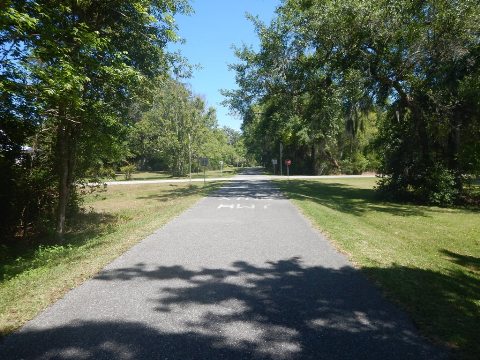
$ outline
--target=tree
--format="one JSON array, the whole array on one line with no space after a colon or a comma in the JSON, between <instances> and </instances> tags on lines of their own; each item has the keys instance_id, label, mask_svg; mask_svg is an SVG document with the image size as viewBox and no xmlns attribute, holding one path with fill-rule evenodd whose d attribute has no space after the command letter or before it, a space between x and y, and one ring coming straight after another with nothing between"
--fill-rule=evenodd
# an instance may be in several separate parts
<instances>
[{"instance_id":1,"label":"tree","mask_svg":"<svg viewBox=\"0 0 480 360\"><path fill-rule=\"evenodd\" d=\"M314 173L324 166L327 171L340 171L345 164L366 159L365 150L373 148L355 140L361 134L363 125L378 125L380 129L376 143L381 162L380 170L383 176L380 187L389 193L433 203L449 203L460 199L464 195L464 185L469 175L479 173L479 96L473 89L479 84L479 43L480 11L477 0L454 2L448 0L432 1L351 0L345 1L285 0L277 10L276 17L268 27L253 19L262 45L257 53L246 47L235 51L241 63L231 66L237 73L238 90L226 92L230 106L243 116L246 137L250 134L275 147L281 142L290 154L310 163ZM249 150L259 151L258 147L251 147L257 140L246 141ZM273 155L264 149L261 158ZM374 114L378 121L368 121Z\"/></svg>"},{"instance_id":2,"label":"tree","mask_svg":"<svg viewBox=\"0 0 480 360\"><path fill-rule=\"evenodd\" d=\"M58 185L55 195L57 205L56 218L56 234L61 238L64 232L67 204L73 196L75 183L89 166L102 159L119 159L122 155L121 139L125 137L129 106L137 97L148 95L147 88L149 79L166 72L169 66L168 57L164 50L166 43L175 39L175 25L172 17L176 12L188 11L188 7L183 0L167 0L65 1L23 1L7 1L5 13L2 9L1 45L6 66L2 68L2 100L9 103L9 115L18 123L24 123L32 117L35 130L33 137L24 136L21 142L30 141L44 160L41 167L50 171Z\"/></svg>"},{"instance_id":3,"label":"tree","mask_svg":"<svg viewBox=\"0 0 480 360\"><path fill-rule=\"evenodd\" d=\"M186 176L191 170L190 166L194 164L193 160L202 157L208 157L213 164L219 163L225 156L227 141L227 137L223 131L218 128L215 110L211 108L206 108L205 102L199 97L195 95L181 82L168 78L159 79L155 88L152 107L141 116L141 120L135 124L130 141L130 148L140 165L157 163L168 168L173 176Z\"/></svg>"},{"instance_id":4,"label":"tree","mask_svg":"<svg viewBox=\"0 0 480 360\"><path fill-rule=\"evenodd\" d=\"M295 15L300 11L289 9L285 6L277 11L279 15L267 26L252 18L260 38L261 48L257 53L246 47L236 49L236 55L242 62L231 67L236 71L239 90L224 92L232 109L240 114L244 119L243 128L247 139L252 133L252 138L245 143L251 152L257 150L257 160L263 163L270 163L270 158L277 158L280 144L284 147L285 155L294 159L297 170L311 173L334 172L341 171L340 160L343 154L339 142L343 135L348 109L343 108L349 101L347 94L340 91L345 84L340 80L330 66L331 51L325 46L314 47L309 43L307 29L297 26ZM250 121L255 122L255 130L251 129ZM259 146L252 146L255 142L259 142Z\"/></svg>"},{"instance_id":5,"label":"tree","mask_svg":"<svg viewBox=\"0 0 480 360\"><path fill-rule=\"evenodd\" d=\"M242 132L225 126L221 129L225 134L227 138L226 143L226 147L224 151L224 158L227 163L233 166L238 166L241 162L242 164L247 161L246 157L247 157L244 139Z\"/></svg>"}]
</instances>

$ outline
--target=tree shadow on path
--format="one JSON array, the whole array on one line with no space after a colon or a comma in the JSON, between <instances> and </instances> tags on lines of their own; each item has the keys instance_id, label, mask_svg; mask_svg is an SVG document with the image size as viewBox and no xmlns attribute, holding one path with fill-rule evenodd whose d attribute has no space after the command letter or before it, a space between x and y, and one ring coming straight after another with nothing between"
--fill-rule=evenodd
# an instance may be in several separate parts
<instances>
[{"instance_id":1,"label":"tree shadow on path","mask_svg":"<svg viewBox=\"0 0 480 360\"><path fill-rule=\"evenodd\" d=\"M394 306L385 301L376 289L358 271L348 267L337 269L303 265L300 258L296 257L260 265L238 261L225 268L188 269L181 266L150 266L142 263L130 268L107 270L98 275L95 281L114 283L116 287L146 281L158 288L158 297L151 300L151 317L144 322L120 321L80 321L43 329L26 328L8 338L0 349L10 358L43 359L91 358L98 359L324 359L445 359L446 353L429 345L417 335L408 318Z\"/></svg>"}]
</instances>

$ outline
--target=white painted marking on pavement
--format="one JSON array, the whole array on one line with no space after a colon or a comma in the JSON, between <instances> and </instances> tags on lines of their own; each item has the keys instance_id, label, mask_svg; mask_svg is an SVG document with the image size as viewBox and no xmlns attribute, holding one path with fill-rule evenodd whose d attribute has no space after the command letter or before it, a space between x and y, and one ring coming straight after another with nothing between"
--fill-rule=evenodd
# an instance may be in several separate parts
<instances>
[{"instance_id":1,"label":"white painted marking on pavement","mask_svg":"<svg viewBox=\"0 0 480 360\"><path fill-rule=\"evenodd\" d=\"M235 208L239 209L246 208L251 209L255 209L255 205L254 204L250 205L243 205L237 204L237 207Z\"/></svg>"},{"instance_id":2,"label":"white painted marking on pavement","mask_svg":"<svg viewBox=\"0 0 480 360\"><path fill-rule=\"evenodd\" d=\"M225 204L220 204L217 208L217 209L224 208L229 208L234 209L234 204L224 205Z\"/></svg>"}]
</instances>

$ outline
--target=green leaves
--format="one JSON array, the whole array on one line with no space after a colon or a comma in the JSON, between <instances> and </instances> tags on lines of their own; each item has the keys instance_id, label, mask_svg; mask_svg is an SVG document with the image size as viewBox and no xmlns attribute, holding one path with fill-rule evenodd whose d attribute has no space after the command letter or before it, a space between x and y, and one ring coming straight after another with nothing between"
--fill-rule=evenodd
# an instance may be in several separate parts
<instances>
[{"instance_id":1,"label":"green leaves","mask_svg":"<svg viewBox=\"0 0 480 360\"><path fill-rule=\"evenodd\" d=\"M378 0L319 1L287 0L277 9L277 15L268 26L251 17L262 45L257 52L245 47L235 50L240 63L230 66L236 73L238 90L223 92L231 108L243 116L248 149L265 163L276 154L280 141L287 146L286 151L298 157L296 163L304 163L302 171L317 173L326 164L361 162L372 148L360 140L365 121L372 114L382 114L381 129L376 142L382 156L382 171L389 176L401 178L404 189L421 188L428 192L430 187L417 179L427 179L423 169L437 170L432 166L439 163L448 172L456 174L456 193L461 193L464 173L478 174L480 169L472 159L480 157L475 143L479 127L479 95L474 90L479 78L480 8L477 1L440 1ZM335 171L344 170L335 166L326 170Z\"/></svg>"},{"instance_id":2,"label":"green leaves","mask_svg":"<svg viewBox=\"0 0 480 360\"><path fill-rule=\"evenodd\" d=\"M176 39L173 16L178 11L189 11L185 0L137 0L75 1L19 0L3 2L0 14L0 78L1 82L0 115L17 126L5 126L6 122L0 122L0 129L7 139L19 139L16 149L26 144L33 145L39 154L34 162L26 162L21 166L30 166L32 174L38 168L48 175L50 182L57 181L58 193L48 193L59 204L57 214L65 214L65 208L68 198L74 199L74 183L86 174L91 167L119 160L128 154L124 144L129 122L131 105L141 96L148 97L150 81L160 75L167 73L171 59L165 54L165 47L168 42ZM32 126L20 136L11 136L17 129L27 129L20 124L31 120ZM16 208L29 207L28 203L20 204L22 200L12 198ZM24 213L31 214L27 208Z\"/></svg>"},{"instance_id":3,"label":"green leaves","mask_svg":"<svg viewBox=\"0 0 480 360\"><path fill-rule=\"evenodd\" d=\"M135 124L130 135L130 142L129 146L136 162L145 168L150 167L157 170L167 168L175 176L183 176L188 175L190 160L195 171L198 157L208 157L211 165L218 166L220 161L232 164L244 158L240 141L240 134L231 129L218 129L215 109L207 108L203 100L195 95L183 84L170 78L158 79L154 91L153 106L141 115L141 119Z\"/></svg>"}]
</instances>

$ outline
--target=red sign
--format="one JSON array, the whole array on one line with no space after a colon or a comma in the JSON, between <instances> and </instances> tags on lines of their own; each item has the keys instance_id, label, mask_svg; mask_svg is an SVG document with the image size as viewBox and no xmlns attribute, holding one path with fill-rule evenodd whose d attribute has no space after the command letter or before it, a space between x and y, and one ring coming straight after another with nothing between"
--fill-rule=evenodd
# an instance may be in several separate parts
<instances>
[{"instance_id":1,"label":"red sign","mask_svg":"<svg viewBox=\"0 0 480 360\"><path fill-rule=\"evenodd\" d=\"M292 165L291 164L291 160L290 159L286 159L285 161L285 165L288 166Z\"/></svg>"}]
</instances>

